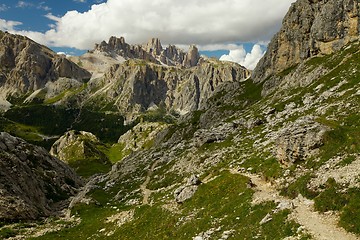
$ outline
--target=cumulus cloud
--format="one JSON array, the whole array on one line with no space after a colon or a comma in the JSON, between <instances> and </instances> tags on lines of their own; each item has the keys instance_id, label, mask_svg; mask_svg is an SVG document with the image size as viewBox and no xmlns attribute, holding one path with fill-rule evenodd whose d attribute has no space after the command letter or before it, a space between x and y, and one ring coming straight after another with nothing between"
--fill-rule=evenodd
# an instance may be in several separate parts
<instances>
[{"instance_id":1,"label":"cumulus cloud","mask_svg":"<svg viewBox=\"0 0 360 240\"><path fill-rule=\"evenodd\" d=\"M54 19L54 27L46 32L37 34L38 38L34 39L44 44L57 47L72 47L85 50L93 47L94 43L106 40L111 36L124 36L128 43L142 43L153 37L158 37L166 44L192 44L212 46L226 42L252 42L267 41L278 29L282 19L293 0L206 0L151 0L108 0L103 3L93 5L89 11L83 13L75 11L70 11L58 19ZM23 34L34 37L34 32L23 32Z\"/></svg>"},{"instance_id":2,"label":"cumulus cloud","mask_svg":"<svg viewBox=\"0 0 360 240\"><path fill-rule=\"evenodd\" d=\"M253 70L258 62L264 54L265 52L259 44L255 44L252 49L251 52L247 53L243 46L241 46L237 49L230 50L228 55L224 55L220 57L221 62L222 61L229 61L238 63L243 66L244 66L248 69Z\"/></svg>"}]
</instances>

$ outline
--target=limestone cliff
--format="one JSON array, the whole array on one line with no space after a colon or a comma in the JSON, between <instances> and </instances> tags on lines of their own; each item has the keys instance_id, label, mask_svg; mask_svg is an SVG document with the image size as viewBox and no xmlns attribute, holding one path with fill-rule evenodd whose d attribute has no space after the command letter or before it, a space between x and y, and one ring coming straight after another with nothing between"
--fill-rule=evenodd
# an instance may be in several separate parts
<instances>
[{"instance_id":1,"label":"limestone cliff","mask_svg":"<svg viewBox=\"0 0 360 240\"><path fill-rule=\"evenodd\" d=\"M191 68L186 68L172 67L148 63L138 60L132 60L119 64L113 65L102 79L97 79L89 83L90 87L98 90L86 100L95 105L99 103L99 99L101 99L114 104L120 112L126 116L128 120L139 113L147 110L154 105L164 108L168 111L174 110L181 114L200 109L202 108L206 101L214 92L217 87L226 82L238 82L245 79L249 76L249 71L243 67L235 63L226 63L213 60L208 60L203 62L198 66ZM189 64L193 59L189 56Z\"/></svg>"},{"instance_id":2,"label":"limestone cliff","mask_svg":"<svg viewBox=\"0 0 360 240\"><path fill-rule=\"evenodd\" d=\"M177 66L194 67L199 63L200 57L197 47L190 46L189 51L186 53L180 49L173 45L169 45L167 48L163 48L159 39L155 38L150 39L147 44L137 45L131 45L125 42L125 39L122 37L119 38L112 36L107 43L104 41L99 44L96 44L94 49L88 53L99 53L116 58L120 56L126 59L139 59L149 61L154 63L167 65L172 66Z\"/></svg>"},{"instance_id":3,"label":"limestone cliff","mask_svg":"<svg viewBox=\"0 0 360 240\"><path fill-rule=\"evenodd\" d=\"M2 132L0 135L0 166L1 170L0 175L0 221L32 220L53 215L67 205L63 205L64 201L74 194L83 183L70 168L66 164L51 156L43 148L29 144L23 140Z\"/></svg>"},{"instance_id":4,"label":"limestone cliff","mask_svg":"<svg viewBox=\"0 0 360 240\"><path fill-rule=\"evenodd\" d=\"M88 79L90 79L91 76L89 72L81 68L74 63L70 61L63 56L58 55L46 47L36 43L33 41L23 36L10 34L10 33L0 31L0 88L11 92L28 93L43 88L47 82L56 80L59 78L72 78L81 81Z\"/></svg>"},{"instance_id":5,"label":"limestone cliff","mask_svg":"<svg viewBox=\"0 0 360 240\"><path fill-rule=\"evenodd\" d=\"M282 28L274 37L270 43L267 51L265 55L260 61L253 73L253 79L256 81L262 81L271 75L282 71L301 62L306 59L315 56L333 53L351 41L358 38L360 30L359 11L360 1L352 0L346 0L342 1L336 0L299 0L291 6L283 21Z\"/></svg>"}]
</instances>

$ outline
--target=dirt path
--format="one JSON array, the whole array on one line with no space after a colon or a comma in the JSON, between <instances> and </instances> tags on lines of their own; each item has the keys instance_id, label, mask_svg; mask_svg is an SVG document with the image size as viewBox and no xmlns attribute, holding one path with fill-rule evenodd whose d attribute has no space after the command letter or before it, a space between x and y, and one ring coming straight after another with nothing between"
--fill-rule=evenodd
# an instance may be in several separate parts
<instances>
[{"instance_id":1,"label":"dirt path","mask_svg":"<svg viewBox=\"0 0 360 240\"><path fill-rule=\"evenodd\" d=\"M151 177L155 168L159 162L161 160L156 160L152 165L149 170L147 174L147 176L145 180L140 186L141 192L142 190L143 197L142 204L145 205L149 205L149 198L152 192L151 190L147 189L147 185L149 184Z\"/></svg>"},{"instance_id":2,"label":"dirt path","mask_svg":"<svg viewBox=\"0 0 360 240\"><path fill-rule=\"evenodd\" d=\"M241 173L233 169L229 171L234 174L241 174L251 179L251 182L256 185L254 188L256 192L254 194L252 204L258 204L267 201L272 201L284 203L289 206L293 206L292 212L289 217L300 224L317 240L359 240L360 238L352 234L337 226L338 218L334 215L326 215L315 211L313 207L313 201L307 199L301 196L294 199L290 199L279 195L279 193L277 189L269 183L265 181L258 175L247 173Z\"/></svg>"}]
</instances>

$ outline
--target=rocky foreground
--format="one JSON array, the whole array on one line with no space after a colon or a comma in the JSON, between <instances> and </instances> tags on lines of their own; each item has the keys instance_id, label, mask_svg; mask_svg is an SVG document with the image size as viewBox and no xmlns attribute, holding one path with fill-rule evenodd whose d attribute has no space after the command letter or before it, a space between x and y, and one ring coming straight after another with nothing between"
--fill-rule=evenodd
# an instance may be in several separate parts
<instances>
[{"instance_id":1,"label":"rocky foreground","mask_svg":"<svg viewBox=\"0 0 360 240\"><path fill-rule=\"evenodd\" d=\"M16 221L15 210L24 218L29 219L53 215L66 197L72 196L67 203L68 216L33 225L24 230L19 223L0 227L1 236L24 238L31 236L40 239L192 239L359 239L360 153L360 78L359 1L318 0L314 1L298 0L290 9L283 22L283 27L270 43L268 50L250 78L248 71L239 65L198 58L195 48L190 48L190 53L184 53L170 46L164 49L158 40L153 39L147 44L130 46L123 38L114 38L96 45L95 49L74 61L94 74L88 82L57 94L47 86L33 96L36 101L20 102L20 107L8 110L0 120L12 131L27 137L31 131L41 131L40 127L29 122L18 124L14 116L26 111L29 118L36 118L31 110L49 109L61 119L71 122L59 131L62 136L51 146L51 153L71 165L86 181L83 187L75 194L81 182L65 164L48 155L45 150L2 132L0 145L3 169L13 169L13 164L21 165L21 170L14 180L12 170L8 170L2 187L3 199L9 199L3 206L15 206L12 217ZM24 189L23 183L29 181L36 189L23 193L10 191L7 182ZM70 109L75 105L74 118L64 118L59 109ZM40 211L27 201L28 197L43 203ZM122 114L129 125L122 126ZM198 62L188 64L194 55ZM12 124L23 130L15 132ZM99 69L102 60L106 69ZM4 217L8 208L2 207ZM78 129L79 123L83 123L83 129ZM43 184L43 178L51 182Z\"/></svg>"},{"instance_id":2,"label":"rocky foreground","mask_svg":"<svg viewBox=\"0 0 360 240\"><path fill-rule=\"evenodd\" d=\"M2 132L0 135L0 154L1 158L0 165L1 169L0 176L0 220L2 221L37 220L46 217L58 215L60 211L67 207L69 197L75 195L84 182L78 177L74 171L63 162L53 157L43 148L33 145L27 143L23 140Z\"/></svg>"}]
</instances>

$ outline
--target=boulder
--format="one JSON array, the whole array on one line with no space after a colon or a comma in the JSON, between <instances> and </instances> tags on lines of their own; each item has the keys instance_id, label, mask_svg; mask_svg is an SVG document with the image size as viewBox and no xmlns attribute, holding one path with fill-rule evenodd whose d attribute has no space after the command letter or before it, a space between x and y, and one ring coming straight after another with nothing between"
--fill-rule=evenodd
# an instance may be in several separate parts
<instances>
[{"instance_id":1,"label":"boulder","mask_svg":"<svg viewBox=\"0 0 360 240\"><path fill-rule=\"evenodd\" d=\"M195 175L193 175L188 179L186 184L178 188L174 191L174 196L177 203L182 203L187 200L191 198L195 193L197 191L198 187L201 183L200 179Z\"/></svg>"},{"instance_id":2,"label":"boulder","mask_svg":"<svg viewBox=\"0 0 360 240\"><path fill-rule=\"evenodd\" d=\"M314 121L309 117L305 117L297 120L297 121L290 123L282 129L277 133L277 137L275 141L275 154L280 163L286 165L290 165L298 161L302 161L316 152L316 150L324 144L323 139L324 135L328 128Z\"/></svg>"}]
</instances>

